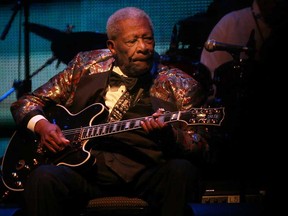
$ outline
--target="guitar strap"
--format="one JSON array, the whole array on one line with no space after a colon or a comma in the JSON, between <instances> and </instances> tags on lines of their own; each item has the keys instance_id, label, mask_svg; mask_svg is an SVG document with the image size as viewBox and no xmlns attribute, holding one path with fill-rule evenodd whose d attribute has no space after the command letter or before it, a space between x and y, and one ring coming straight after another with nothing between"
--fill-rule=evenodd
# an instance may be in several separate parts
<instances>
[{"instance_id":1,"label":"guitar strap","mask_svg":"<svg viewBox=\"0 0 288 216\"><path fill-rule=\"evenodd\" d=\"M144 88L140 88L139 90L133 93L126 91L119 99L113 108L108 118L108 121L111 122L118 121L122 119L123 115L127 112L129 108L134 107L137 103L142 97L144 92ZM177 111L177 109L176 105L165 101L155 97L150 97L150 98L154 112L155 111L159 108L163 108L167 111Z\"/></svg>"},{"instance_id":2,"label":"guitar strap","mask_svg":"<svg viewBox=\"0 0 288 216\"><path fill-rule=\"evenodd\" d=\"M109 116L108 121L111 122L117 121L122 119L123 115L127 112L130 107L134 107L138 101L139 101L143 94L143 90L141 87L139 90L133 93L128 91L125 92L119 99L116 103L111 112Z\"/></svg>"}]
</instances>

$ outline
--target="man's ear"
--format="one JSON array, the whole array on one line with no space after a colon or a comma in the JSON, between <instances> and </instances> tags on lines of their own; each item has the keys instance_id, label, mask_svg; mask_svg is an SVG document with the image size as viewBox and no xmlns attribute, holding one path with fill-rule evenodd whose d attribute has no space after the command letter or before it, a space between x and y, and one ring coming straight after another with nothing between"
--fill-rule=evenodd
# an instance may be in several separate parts
<instances>
[{"instance_id":1,"label":"man's ear","mask_svg":"<svg viewBox=\"0 0 288 216\"><path fill-rule=\"evenodd\" d=\"M116 54L114 41L112 40L107 40L106 44L107 44L108 49L110 50L113 55Z\"/></svg>"}]
</instances>

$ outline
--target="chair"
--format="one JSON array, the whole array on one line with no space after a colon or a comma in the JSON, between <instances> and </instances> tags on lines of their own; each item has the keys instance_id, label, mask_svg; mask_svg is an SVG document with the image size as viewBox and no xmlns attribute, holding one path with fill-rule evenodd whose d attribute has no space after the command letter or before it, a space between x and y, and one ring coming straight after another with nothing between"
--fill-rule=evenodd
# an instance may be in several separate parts
<instances>
[{"instance_id":1,"label":"chair","mask_svg":"<svg viewBox=\"0 0 288 216\"><path fill-rule=\"evenodd\" d=\"M80 215L83 216L136 216L134 215L141 216L148 216L150 211L149 210L149 206L147 202L139 198L132 197L118 196L112 196L114 197L109 197L97 198L90 200L86 208L82 214Z\"/></svg>"}]
</instances>

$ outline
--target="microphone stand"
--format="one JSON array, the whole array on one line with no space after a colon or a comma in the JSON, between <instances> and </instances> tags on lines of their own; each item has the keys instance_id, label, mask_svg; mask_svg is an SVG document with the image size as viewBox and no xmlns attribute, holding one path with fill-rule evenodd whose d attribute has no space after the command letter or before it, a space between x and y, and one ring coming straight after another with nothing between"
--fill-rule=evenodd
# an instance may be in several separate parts
<instances>
[{"instance_id":1,"label":"microphone stand","mask_svg":"<svg viewBox=\"0 0 288 216\"><path fill-rule=\"evenodd\" d=\"M228 79L232 79L234 80L229 80L235 82L233 88L235 89L236 87L237 91L236 98L237 98L237 102L244 96L242 91L244 75L243 67L242 62L240 56L241 51L236 50L234 51L225 51L227 52L231 55L233 59L230 65L230 61L229 64L229 70L233 70L228 72L228 74L221 68L223 70L217 71L218 70L214 71L219 73L220 74L215 73L215 76L213 81L216 85L216 86L228 84L227 81ZM227 93L222 90L219 96L216 93L215 103L219 105L223 105L225 104L220 104L224 102L221 93ZM224 80L222 76L226 76L229 78L224 78ZM227 83L222 83L222 80L223 80Z\"/></svg>"},{"instance_id":2,"label":"microphone stand","mask_svg":"<svg viewBox=\"0 0 288 216\"><path fill-rule=\"evenodd\" d=\"M9 21L6 26L1 35L1 40L5 40L6 37L11 27L11 25L14 20L16 15L21 8L22 4L21 5L21 1L17 1L16 5L11 9L14 11Z\"/></svg>"},{"instance_id":3,"label":"microphone stand","mask_svg":"<svg viewBox=\"0 0 288 216\"><path fill-rule=\"evenodd\" d=\"M30 7L29 1L31 0L24 0L25 4L24 5L24 14L25 18L24 27L24 35L25 61L25 79L23 83L23 86L21 86L21 89L18 89L18 98L25 93L31 91L31 85L32 87L30 72L30 40L29 21L29 5Z\"/></svg>"},{"instance_id":4,"label":"microphone stand","mask_svg":"<svg viewBox=\"0 0 288 216\"><path fill-rule=\"evenodd\" d=\"M18 81L14 81L13 85L14 86L10 89L0 97L0 102L4 100L6 98L16 90L17 90L16 94L18 99L20 97L26 92L26 90L28 85L32 84L30 83L27 83L27 78L26 80ZM31 78L37 74L46 67L54 62L57 58L54 56L53 56L47 60L44 64L30 75L28 81L30 82Z\"/></svg>"},{"instance_id":5,"label":"microphone stand","mask_svg":"<svg viewBox=\"0 0 288 216\"><path fill-rule=\"evenodd\" d=\"M241 100L244 96L245 98L245 92L244 88L245 88L244 84L245 80L244 68L242 67L244 67L240 57L240 51L236 51L238 52L230 52L230 53L233 58L233 62L232 69L236 76L235 79L236 77L237 93L236 95L237 99L237 103L238 101L240 106L241 104Z\"/></svg>"},{"instance_id":6,"label":"microphone stand","mask_svg":"<svg viewBox=\"0 0 288 216\"><path fill-rule=\"evenodd\" d=\"M1 40L4 40L7 34L16 15L19 10L20 10L23 4L24 8L24 14L25 18L24 25L24 40L25 60L25 80L17 82L14 82L13 87L5 94L0 98L0 102L4 99L13 92L14 92L15 89L18 90L17 95L17 99L25 93L31 91L31 77L29 73L30 73L30 58L29 60L30 52L30 45L29 24L29 9L30 3L29 5L29 0L23 0L23 2L19 0L14 8L14 12L8 23L1 36Z\"/></svg>"}]
</instances>

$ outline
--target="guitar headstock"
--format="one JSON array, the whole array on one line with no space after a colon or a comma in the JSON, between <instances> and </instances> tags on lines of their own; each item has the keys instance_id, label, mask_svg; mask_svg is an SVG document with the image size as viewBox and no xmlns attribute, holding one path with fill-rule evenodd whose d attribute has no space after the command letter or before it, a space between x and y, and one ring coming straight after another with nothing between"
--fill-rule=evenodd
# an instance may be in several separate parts
<instances>
[{"instance_id":1,"label":"guitar headstock","mask_svg":"<svg viewBox=\"0 0 288 216\"><path fill-rule=\"evenodd\" d=\"M181 120L186 121L184 122L188 125L209 125L220 126L222 122L224 119L225 114L225 110L224 107L220 107L212 108L208 107L210 108L192 108L191 110L187 111L181 112Z\"/></svg>"}]
</instances>

